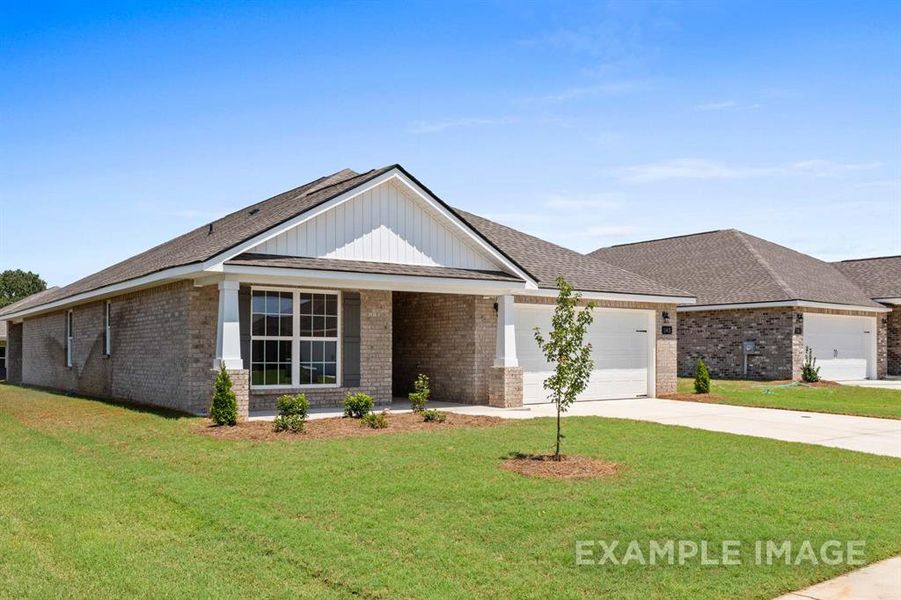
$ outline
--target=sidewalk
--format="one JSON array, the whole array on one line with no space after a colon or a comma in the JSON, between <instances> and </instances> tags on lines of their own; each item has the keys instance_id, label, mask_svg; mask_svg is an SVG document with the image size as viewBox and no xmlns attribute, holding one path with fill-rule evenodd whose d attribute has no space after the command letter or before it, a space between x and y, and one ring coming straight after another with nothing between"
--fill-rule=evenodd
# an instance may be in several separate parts
<instances>
[{"instance_id":1,"label":"sidewalk","mask_svg":"<svg viewBox=\"0 0 901 600\"><path fill-rule=\"evenodd\" d=\"M795 592L780 596L776 600L901 600L901 555L865 567L858 570Z\"/></svg>"}]
</instances>

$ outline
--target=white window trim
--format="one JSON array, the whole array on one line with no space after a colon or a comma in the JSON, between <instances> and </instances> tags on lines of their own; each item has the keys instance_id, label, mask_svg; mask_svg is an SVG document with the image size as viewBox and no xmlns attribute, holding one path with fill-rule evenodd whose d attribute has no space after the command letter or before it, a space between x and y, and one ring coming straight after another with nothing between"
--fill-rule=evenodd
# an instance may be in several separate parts
<instances>
[{"instance_id":1,"label":"white window trim","mask_svg":"<svg viewBox=\"0 0 901 600\"><path fill-rule=\"evenodd\" d=\"M66 313L66 365L69 369L73 367L73 361L74 329L74 311L70 309Z\"/></svg>"},{"instance_id":2,"label":"white window trim","mask_svg":"<svg viewBox=\"0 0 901 600\"><path fill-rule=\"evenodd\" d=\"M105 305L104 320L104 353L107 357L111 356L111 301L106 301Z\"/></svg>"},{"instance_id":3,"label":"white window trim","mask_svg":"<svg viewBox=\"0 0 901 600\"><path fill-rule=\"evenodd\" d=\"M342 320L343 304L343 298L341 290L265 286L251 286L251 299L248 317L248 326L251 341L248 356L250 388L254 390L281 390L332 389L341 387L343 378L342 366L342 348L343 326ZM257 385L252 384L253 349L253 305L252 296L255 291L288 292L293 294L292 309L292 337L279 336L259 338L257 339L272 339L292 342L291 384ZM337 337L300 337L300 325L299 303L301 293L326 294L337 296ZM298 344L302 341L336 341L336 382L332 384L299 384L300 374L300 349Z\"/></svg>"}]
</instances>

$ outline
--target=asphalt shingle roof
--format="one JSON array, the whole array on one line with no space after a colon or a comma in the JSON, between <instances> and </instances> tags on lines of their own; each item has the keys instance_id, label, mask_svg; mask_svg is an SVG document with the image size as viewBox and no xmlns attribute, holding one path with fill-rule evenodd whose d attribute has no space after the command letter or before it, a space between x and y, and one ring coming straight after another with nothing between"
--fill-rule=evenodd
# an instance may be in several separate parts
<instances>
[{"instance_id":1,"label":"asphalt shingle roof","mask_svg":"<svg viewBox=\"0 0 901 600\"><path fill-rule=\"evenodd\" d=\"M50 290L39 297L31 297L13 307L18 311L53 302L169 269L203 262L395 168L417 181L398 165L391 165L361 174L345 169L249 206L63 287ZM609 264L587 258L583 255L463 211L454 209L441 203L466 222L489 243L537 281L542 288L553 288L556 275L564 275L578 290L653 295L690 296L678 287L659 283ZM355 268L384 273L385 267L363 262ZM14 312L7 307L0 311L0 316Z\"/></svg>"},{"instance_id":2,"label":"asphalt shingle roof","mask_svg":"<svg viewBox=\"0 0 901 600\"><path fill-rule=\"evenodd\" d=\"M832 264L873 298L901 298L901 255L896 256L840 261Z\"/></svg>"},{"instance_id":3,"label":"asphalt shingle roof","mask_svg":"<svg viewBox=\"0 0 901 600\"><path fill-rule=\"evenodd\" d=\"M689 297L694 295L676 286L658 282L620 267L595 259L459 209L453 209L461 218L536 279L540 288L556 288L556 277L563 275L576 290L587 291Z\"/></svg>"},{"instance_id":4,"label":"asphalt shingle roof","mask_svg":"<svg viewBox=\"0 0 901 600\"><path fill-rule=\"evenodd\" d=\"M698 305L706 305L799 300L861 306L878 307L868 295L832 265L818 259L734 229L729 229L603 248L589 255L671 285L680 285L696 295Z\"/></svg>"}]
</instances>

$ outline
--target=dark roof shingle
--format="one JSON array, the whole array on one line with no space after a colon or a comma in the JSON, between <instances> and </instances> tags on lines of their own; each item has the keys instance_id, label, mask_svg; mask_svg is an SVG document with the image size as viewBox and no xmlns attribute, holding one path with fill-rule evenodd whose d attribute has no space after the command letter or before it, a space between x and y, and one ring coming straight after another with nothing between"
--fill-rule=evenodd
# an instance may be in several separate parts
<instances>
[{"instance_id":1,"label":"dark roof shingle","mask_svg":"<svg viewBox=\"0 0 901 600\"><path fill-rule=\"evenodd\" d=\"M697 296L699 305L789 301L797 300L874 307L879 306L863 291L829 263L734 229L730 229L609 247L597 250L589 255L663 282L684 287Z\"/></svg>"},{"instance_id":2,"label":"dark roof shingle","mask_svg":"<svg viewBox=\"0 0 901 600\"><path fill-rule=\"evenodd\" d=\"M885 257L849 260L831 263L865 291L872 298L901 298L901 255Z\"/></svg>"}]
</instances>

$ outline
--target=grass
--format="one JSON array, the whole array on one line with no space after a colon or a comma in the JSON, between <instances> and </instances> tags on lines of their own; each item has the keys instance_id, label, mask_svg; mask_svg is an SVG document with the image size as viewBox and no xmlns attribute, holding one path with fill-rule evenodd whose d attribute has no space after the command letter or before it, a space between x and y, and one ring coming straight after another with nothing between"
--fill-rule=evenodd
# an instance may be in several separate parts
<instances>
[{"instance_id":1,"label":"grass","mask_svg":"<svg viewBox=\"0 0 901 600\"><path fill-rule=\"evenodd\" d=\"M697 400L726 404L761 407L789 409L818 412L901 419L901 390L847 386L813 387L803 385L785 386L783 382L769 382L734 380L712 380L710 394L697 396ZM681 394L694 394L693 378L679 378L677 391Z\"/></svg>"},{"instance_id":2,"label":"grass","mask_svg":"<svg viewBox=\"0 0 901 600\"><path fill-rule=\"evenodd\" d=\"M564 422L565 451L620 463L624 470L613 478L582 481L531 479L498 468L510 452L546 452L552 445L553 421L543 419L493 427L302 442L241 442L217 440L195 433L202 420L0 385L0 596L108 598L138 595L160 597L464 597L769 598L852 569L846 565L756 566L750 559L740 566L705 566L692 559L682 566L575 566L575 540L666 540L740 540L747 560L754 540L814 540L866 540L865 561L870 562L901 553L901 473L899 460L833 449L622 420L571 417Z\"/></svg>"}]
</instances>

